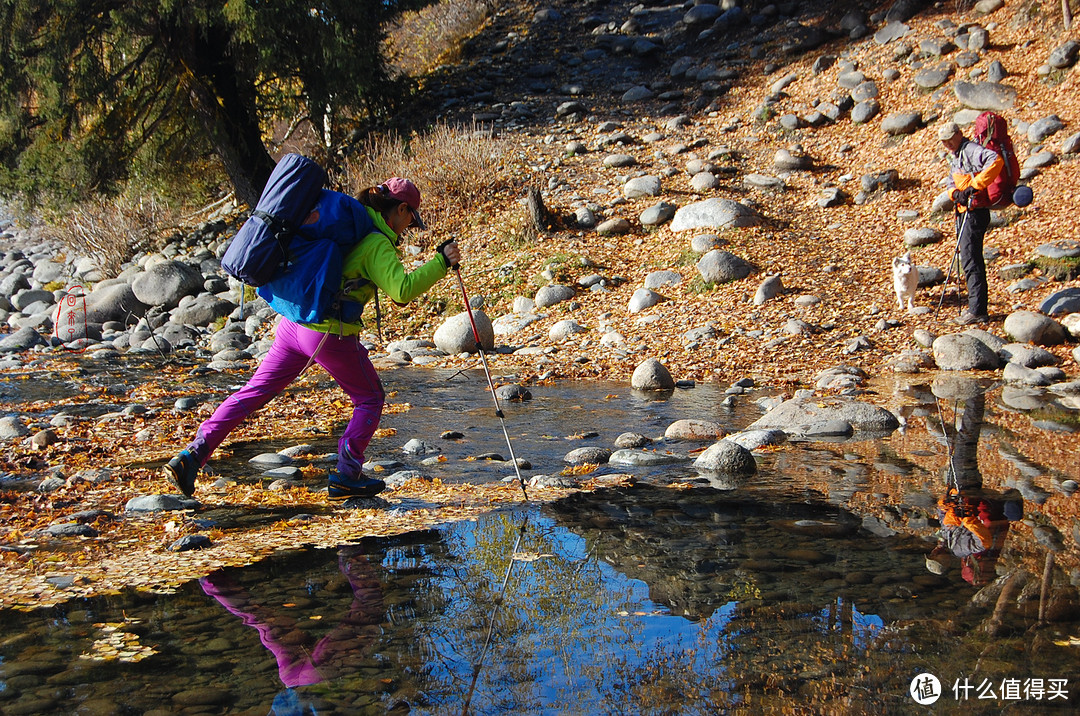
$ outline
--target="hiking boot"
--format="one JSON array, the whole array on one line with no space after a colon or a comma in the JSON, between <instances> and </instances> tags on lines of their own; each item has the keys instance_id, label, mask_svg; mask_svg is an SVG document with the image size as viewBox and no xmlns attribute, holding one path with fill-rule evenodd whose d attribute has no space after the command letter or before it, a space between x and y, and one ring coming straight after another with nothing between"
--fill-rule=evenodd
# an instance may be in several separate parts
<instances>
[{"instance_id":1,"label":"hiking boot","mask_svg":"<svg viewBox=\"0 0 1080 716\"><path fill-rule=\"evenodd\" d=\"M338 473L330 473L328 481L328 497L332 500L343 500L354 497L368 498L376 495L385 489L385 481L368 477L361 473L354 477L347 477Z\"/></svg>"},{"instance_id":2,"label":"hiking boot","mask_svg":"<svg viewBox=\"0 0 1080 716\"><path fill-rule=\"evenodd\" d=\"M975 324L984 323L988 320L988 316L985 314L975 314L966 309L961 315L954 320L954 324L963 326Z\"/></svg>"},{"instance_id":3,"label":"hiking boot","mask_svg":"<svg viewBox=\"0 0 1080 716\"><path fill-rule=\"evenodd\" d=\"M194 495L196 477L199 471L199 467L193 455L186 448L165 465L162 470L165 475L186 497L190 498Z\"/></svg>"}]
</instances>

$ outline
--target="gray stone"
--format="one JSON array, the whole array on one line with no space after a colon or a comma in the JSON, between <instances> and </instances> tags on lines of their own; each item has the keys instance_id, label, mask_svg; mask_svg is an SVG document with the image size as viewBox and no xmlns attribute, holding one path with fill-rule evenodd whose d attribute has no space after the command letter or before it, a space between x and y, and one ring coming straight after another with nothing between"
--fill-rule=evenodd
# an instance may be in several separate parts
<instances>
[{"instance_id":1,"label":"gray stone","mask_svg":"<svg viewBox=\"0 0 1080 716\"><path fill-rule=\"evenodd\" d=\"M449 355L477 352L477 342L473 331L468 312L462 312L446 320L435 332L433 338L438 349ZM475 309L472 313L480 339L481 347L489 351L494 348L494 331L490 320L484 311Z\"/></svg>"},{"instance_id":2,"label":"gray stone","mask_svg":"<svg viewBox=\"0 0 1080 716\"><path fill-rule=\"evenodd\" d=\"M1057 47L1051 52L1047 61L1050 66L1055 69L1064 69L1070 67L1076 63L1078 52L1080 52L1080 44L1076 40L1070 39Z\"/></svg>"},{"instance_id":3,"label":"gray stone","mask_svg":"<svg viewBox=\"0 0 1080 716\"><path fill-rule=\"evenodd\" d=\"M633 466L645 467L684 463L689 461L687 456L629 449L621 449L612 452L608 462L610 465Z\"/></svg>"},{"instance_id":4,"label":"gray stone","mask_svg":"<svg viewBox=\"0 0 1080 716\"><path fill-rule=\"evenodd\" d=\"M500 401L513 402L523 402L531 400L533 396L528 389L518 384L508 384L499 386L496 390L496 395Z\"/></svg>"},{"instance_id":5,"label":"gray stone","mask_svg":"<svg viewBox=\"0 0 1080 716\"><path fill-rule=\"evenodd\" d=\"M775 429L757 429L755 430L748 430L727 436L725 440L735 443L751 451L762 447L779 445L784 443L787 439L787 435L783 430Z\"/></svg>"},{"instance_id":6,"label":"gray stone","mask_svg":"<svg viewBox=\"0 0 1080 716\"><path fill-rule=\"evenodd\" d=\"M26 309L36 303L43 303L47 306L54 303L54 295L52 291L48 291L41 289L24 289L14 294L11 298L11 304L16 310L29 313Z\"/></svg>"},{"instance_id":7,"label":"gray stone","mask_svg":"<svg viewBox=\"0 0 1080 716\"><path fill-rule=\"evenodd\" d=\"M696 266L703 279L708 283L718 284L741 279L749 275L753 270L751 265L743 259L726 251L715 249L704 255L698 262Z\"/></svg>"},{"instance_id":8,"label":"gray stone","mask_svg":"<svg viewBox=\"0 0 1080 716\"><path fill-rule=\"evenodd\" d=\"M579 333L585 332L587 330L574 319L565 319L556 322L550 327L548 336L550 340L556 342L564 340L570 336Z\"/></svg>"},{"instance_id":9,"label":"gray stone","mask_svg":"<svg viewBox=\"0 0 1080 716\"><path fill-rule=\"evenodd\" d=\"M714 198L693 203L678 210L671 225L671 230L677 233L685 230L723 228L746 227L759 225L764 220L757 212L742 204L726 199Z\"/></svg>"},{"instance_id":10,"label":"gray stone","mask_svg":"<svg viewBox=\"0 0 1080 716\"><path fill-rule=\"evenodd\" d=\"M726 432L722 426L716 422L696 419L681 419L668 426L664 435L665 440L673 441L713 442L725 436Z\"/></svg>"},{"instance_id":11,"label":"gray stone","mask_svg":"<svg viewBox=\"0 0 1080 716\"><path fill-rule=\"evenodd\" d=\"M773 163L774 167L779 171L796 171L809 169L813 164L809 156L802 152L781 148L775 153Z\"/></svg>"},{"instance_id":12,"label":"gray stone","mask_svg":"<svg viewBox=\"0 0 1080 716\"><path fill-rule=\"evenodd\" d=\"M45 531L48 535L54 537L85 537L90 538L98 536L98 531L86 524L70 523L48 525Z\"/></svg>"},{"instance_id":13,"label":"gray stone","mask_svg":"<svg viewBox=\"0 0 1080 716\"><path fill-rule=\"evenodd\" d=\"M857 124L867 123L880 113L880 105L876 100L872 99L856 104L851 111L851 119L852 123Z\"/></svg>"},{"instance_id":14,"label":"gray stone","mask_svg":"<svg viewBox=\"0 0 1080 716\"><path fill-rule=\"evenodd\" d=\"M780 294L783 290L782 278L778 275L766 277L756 291L753 301L754 305L760 305Z\"/></svg>"},{"instance_id":15,"label":"gray stone","mask_svg":"<svg viewBox=\"0 0 1080 716\"><path fill-rule=\"evenodd\" d=\"M186 501L174 495L157 494L140 496L130 499L125 506L125 511L133 513L183 510L189 507L191 501Z\"/></svg>"},{"instance_id":16,"label":"gray stone","mask_svg":"<svg viewBox=\"0 0 1080 716\"><path fill-rule=\"evenodd\" d=\"M537 292L534 298L534 304L537 309L542 309L573 299L577 293L573 287L557 284L553 284L540 288Z\"/></svg>"},{"instance_id":17,"label":"gray stone","mask_svg":"<svg viewBox=\"0 0 1080 716\"><path fill-rule=\"evenodd\" d=\"M32 327L26 326L15 331L15 332L0 339L0 354L21 352L46 343L45 339Z\"/></svg>"},{"instance_id":18,"label":"gray stone","mask_svg":"<svg viewBox=\"0 0 1080 716\"><path fill-rule=\"evenodd\" d=\"M953 91L958 101L968 108L979 110L1005 111L1012 108L1018 95L1016 89L1007 85L987 82L972 82L958 81L953 84Z\"/></svg>"},{"instance_id":19,"label":"gray stone","mask_svg":"<svg viewBox=\"0 0 1080 716\"><path fill-rule=\"evenodd\" d=\"M1056 115L1050 115L1031 124L1028 129L1027 134L1028 141L1032 144L1040 144L1049 137L1063 129L1065 126L1061 119Z\"/></svg>"},{"instance_id":20,"label":"gray stone","mask_svg":"<svg viewBox=\"0 0 1080 716\"><path fill-rule=\"evenodd\" d=\"M925 68L919 71L914 75L913 80L916 85L925 89L934 89L946 83L952 74L952 68L947 65L934 68Z\"/></svg>"},{"instance_id":21,"label":"gray stone","mask_svg":"<svg viewBox=\"0 0 1080 716\"><path fill-rule=\"evenodd\" d=\"M630 232L632 227L626 219L616 217L603 222L596 227L597 233L601 235L622 235Z\"/></svg>"},{"instance_id":22,"label":"gray stone","mask_svg":"<svg viewBox=\"0 0 1080 716\"><path fill-rule=\"evenodd\" d=\"M763 429L774 428L788 432L797 427L825 423L829 421L845 421L858 430L878 432L891 431L899 427L899 423L894 415L889 411L871 404L857 401L833 401L829 404L813 399L806 400L794 398L785 401L770 410L766 414L750 425L747 429Z\"/></svg>"},{"instance_id":23,"label":"gray stone","mask_svg":"<svg viewBox=\"0 0 1080 716\"><path fill-rule=\"evenodd\" d=\"M928 227L922 228L913 228L905 230L904 239L905 245L910 248L914 248L937 243L941 241L943 237L942 232L936 228Z\"/></svg>"},{"instance_id":24,"label":"gray stone","mask_svg":"<svg viewBox=\"0 0 1080 716\"><path fill-rule=\"evenodd\" d=\"M1038 371L1034 369L1026 367L1018 363L1008 362L1005 367L1002 374L1002 378L1006 383L1034 386L1047 386L1053 382Z\"/></svg>"},{"instance_id":25,"label":"gray stone","mask_svg":"<svg viewBox=\"0 0 1080 716\"><path fill-rule=\"evenodd\" d=\"M876 32L874 36L874 41L881 46L904 37L910 32L911 28L902 22L898 21L893 21L887 23Z\"/></svg>"},{"instance_id":26,"label":"gray stone","mask_svg":"<svg viewBox=\"0 0 1080 716\"><path fill-rule=\"evenodd\" d=\"M572 465L592 464L596 465L607 464L612 454L612 450L602 447L588 446L575 449L571 451L564 456L564 461Z\"/></svg>"},{"instance_id":27,"label":"gray stone","mask_svg":"<svg viewBox=\"0 0 1080 716\"><path fill-rule=\"evenodd\" d=\"M1035 170L1047 167L1056 163L1057 159L1054 153L1048 150L1044 150L1033 154L1024 160L1021 166L1023 170Z\"/></svg>"},{"instance_id":28,"label":"gray stone","mask_svg":"<svg viewBox=\"0 0 1080 716\"><path fill-rule=\"evenodd\" d=\"M1029 311L1016 311L1006 317L1003 327L1004 332L1018 342L1039 345L1055 345L1065 342L1067 337L1064 327L1053 319L1040 313Z\"/></svg>"},{"instance_id":29,"label":"gray stone","mask_svg":"<svg viewBox=\"0 0 1080 716\"><path fill-rule=\"evenodd\" d=\"M667 202L661 202L650 207L643 211L639 217L639 221L642 226L649 227L658 226L671 220L675 214L677 207Z\"/></svg>"},{"instance_id":30,"label":"gray stone","mask_svg":"<svg viewBox=\"0 0 1080 716\"><path fill-rule=\"evenodd\" d=\"M1011 343L1004 346L998 351L1004 360L1030 368L1057 365L1060 361L1054 354L1040 347L1022 343Z\"/></svg>"},{"instance_id":31,"label":"gray stone","mask_svg":"<svg viewBox=\"0 0 1080 716\"><path fill-rule=\"evenodd\" d=\"M997 353L989 348L985 343L972 336L964 334L947 334L934 340L932 347L935 362L940 370L981 370L996 369L1001 366L1001 360Z\"/></svg>"},{"instance_id":32,"label":"gray stone","mask_svg":"<svg viewBox=\"0 0 1080 716\"><path fill-rule=\"evenodd\" d=\"M744 176L743 182L746 187L771 190L783 190L786 186L784 180L777 177L751 173Z\"/></svg>"},{"instance_id":33,"label":"gray stone","mask_svg":"<svg viewBox=\"0 0 1080 716\"><path fill-rule=\"evenodd\" d=\"M628 304L628 312L632 314L638 313L652 307L665 300L665 297L647 288L638 288L633 294Z\"/></svg>"},{"instance_id":34,"label":"gray stone","mask_svg":"<svg viewBox=\"0 0 1080 716\"><path fill-rule=\"evenodd\" d=\"M623 186L622 190L625 197L629 199L639 198L649 196L658 196L661 192L661 182L659 177L653 176L642 176L633 178L626 182Z\"/></svg>"},{"instance_id":35,"label":"gray stone","mask_svg":"<svg viewBox=\"0 0 1080 716\"><path fill-rule=\"evenodd\" d=\"M294 462L293 458L278 452L268 452L259 454L249 459L248 463L263 468L269 468L280 467L290 465Z\"/></svg>"},{"instance_id":36,"label":"gray stone","mask_svg":"<svg viewBox=\"0 0 1080 716\"><path fill-rule=\"evenodd\" d=\"M698 193L703 193L715 189L720 186L720 182L716 176L709 172L704 171L693 175L690 181L691 188Z\"/></svg>"},{"instance_id":37,"label":"gray stone","mask_svg":"<svg viewBox=\"0 0 1080 716\"><path fill-rule=\"evenodd\" d=\"M131 288L135 296L141 303L151 306L162 306L168 309L175 308L183 296L194 295L202 291L203 279L201 272L185 263L170 260L156 264L148 270L136 276L132 282Z\"/></svg>"},{"instance_id":38,"label":"gray stone","mask_svg":"<svg viewBox=\"0 0 1080 716\"><path fill-rule=\"evenodd\" d=\"M700 454L694 463L694 467L701 470L726 474L749 475L756 473L756 463L750 450L737 443L727 440L720 440L712 445Z\"/></svg>"},{"instance_id":39,"label":"gray stone","mask_svg":"<svg viewBox=\"0 0 1080 716\"><path fill-rule=\"evenodd\" d=\"M717 4L698 4L690 8L683 17L683 24L691 27L709 25L716 21L724 12Z\"/></svg>"},{"instance_id":40,"label":"gray stone","mask_svg":"<svg viewBox=\"0 0 1080 716\"><path fill-rule=\"evenodd\" d=\"M637 161L636 158L631 155L625 154L614 154L606 156L603 162L604 166L611 168L623 168L636 165Z\"/></svg>"},{"instance_id":41,"label":"gray stone","mask_svg":"<svg viewBox=\"0 0 1080 716\"><path fill-rule=\"evenodd\" d=\"M675 388L674 381L668 369L655 358L648 358L636 367L631 378L631 387L642 390L670 390Z\"/></svg>"},{"instance_id":42,"label":"gray stone","mask_svg":"<svg viewBox=\"0 0 1080 716\"><path fill-rule=\"evenodd\" d=\"M644 287L652 289L660 288L664 286L676 286L682 284L684 279L680 273L669 270L654 271L647 275L644 282Z\"/></svg>"},{"instance_id":43,"label":"gray stone","mask_svg":"<svg viewBox=\"0 0 1080 716\"><path fill-rule=\"evenodd\" d=\"M193 534L191 535L186 535L174 541L169 547L169 551L176 552L205 549L214 546L211 540L207 535L201 534Z\"/></svg>"},{"instance_id":44,"label":"gray stone","mask_svg":"<svg viewBox=\"0 0 1080 716\"><path fill-rule=\"evenodd\" d=\"M883 119L881 125L882 130L887 134L892 135L904 135L911 134L918 130L922 125L922 120L921 113L917 112L902 112L891 114Z\"/></svg>"},{"instance_id":45,"label":"gray stone","mask_svg":"<svg viewBox=\"0 0 1080 716\"><path fill-rule=\"evenodd\" d=\"M651 440L647 437L638 433L627 432L619 435L614 442L615 448L628 449L639 448L651 443Z\"/></svg>"},{"instance_id":46,"label":"gray stone","mask_svg":"<svg viewBox=\"0 0 1080 716\"><path fill-rule=\"evenodd\" d=\"M1062 154L1075 154L1080 152L1080 131L1071 135L1062 142L1061 151Z\"/></svg>"},{"instance_id":47,"label":"gray stone","mask_svg":"<svg viewBox=\"0 0 1080 716\"><path fill-rule=\"evenodd\" d=\"M26 436L31 432L23 422L21 418L17 416L5 416L0 419L0 439L7 440Z\"/></svg>"},{"instance_id":48,"label":"gray stone","mask_svg":"<svg viewBox=\"0 0 1080 716\"><path fill-rule=\"evenodd\" d=\"M203 294L198 296L192 301L173 310L170 320L176 323L193 326L208 326L217 320L226 317L236 309L237 305L230 301L222 299L210 294Z\"/></svg>"},{"instance_id":49,"label":"gray stone","mask_svg":"<svg viewBox=\"0 0 1080 716\"><path fill-rule=\"evenodd\" d=\"M1034 251L1037 256L1054 260L1080 257L1080 242L1069 239L1063 239L1039 245Z\"/></svg>"}]
</instances>

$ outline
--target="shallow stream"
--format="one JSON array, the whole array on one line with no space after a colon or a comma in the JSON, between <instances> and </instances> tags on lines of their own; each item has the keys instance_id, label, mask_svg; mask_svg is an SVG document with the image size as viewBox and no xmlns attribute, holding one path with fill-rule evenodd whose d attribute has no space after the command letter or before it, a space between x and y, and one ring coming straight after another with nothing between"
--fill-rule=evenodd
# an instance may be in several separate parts
<instances>
[{"instance_id":1,"label":"shallow stream","mask_svg":"<svg viewBox=\"0 0 1080 716\"><path fill-rule=\"evenodd\" d=\"M935 710L960 713L1075 711L1080 695L1080 612L1075 483L1078 462L1075 410L1050 396L992 387L983 397L950 398L931 378L873 385L867 399L896 408L906 427L886 437L795 444L758 455L758 474L737 480L699 474L688 464L600 469L632 473L639 482L393 538L362 539L333 550L296 549L243 569L224 569L169 596L130 591L29 613L0 612L0 714L251 714L464 713L564 714L823 713L913 713L936 697ZM734 409L720 406L725 391L705 384L659 396L635 393L622 383L532 385L533 400L503 406L516 454L533 464L527 474L560 472L566 452L585 445L609 446L626 430L656 438L677 418L709 418L737 431L761 415L758 391L736 396ZM415 468L419 458L397 452L410 437L439 445L448 461L419 469L448 481L494 481L513 473L507 463L469 459L507 447L485 386L478 374L409 369L384 372L386 387L413 410L383 420L398 436L377 444L383 455ZM72 391L71 376L0 383L0 406ZM989 548L959 557L938 528L967 521ZM251 471L243 457L281 447L263 442L243 447L214 469L237 478ZM77 380L128 386L140 380L136 369L94 369ZM236 377L207 376L207 399L225 393ZM117 405L65 406L65 410L103 413L123 406L125 390L117 388ZM460 441L439 441L445 429L464 433ZM686 455L694 445L661 446Z\"/></svg>"}]
</instances>

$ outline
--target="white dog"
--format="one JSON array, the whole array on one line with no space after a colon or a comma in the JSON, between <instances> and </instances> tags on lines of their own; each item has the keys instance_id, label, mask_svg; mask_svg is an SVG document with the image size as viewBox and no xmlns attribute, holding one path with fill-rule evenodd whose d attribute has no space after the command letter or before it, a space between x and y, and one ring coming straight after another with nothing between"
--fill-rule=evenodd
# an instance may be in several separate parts
<instances>
[{"instance_id":1,"label":"white dog","mask_svg":"<svg viewBox=\"0 0 1080 716\"><path fill-rule=\"evenodd\" d=\"M913 264L909 252L900 257L894 258L892 264L893 284L899 308L903 309L906 303L908 312L913 309L919 277L917 269Z\"/></svg>"}]
</instances>

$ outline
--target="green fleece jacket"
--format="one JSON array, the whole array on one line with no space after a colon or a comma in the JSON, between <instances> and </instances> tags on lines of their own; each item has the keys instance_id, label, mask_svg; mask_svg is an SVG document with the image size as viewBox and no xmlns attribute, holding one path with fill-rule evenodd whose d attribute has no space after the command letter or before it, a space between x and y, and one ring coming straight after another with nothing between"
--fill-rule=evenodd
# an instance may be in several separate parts
<instances>
[{"instance_id":1,"label":"green fleece jacket","mask_svg":"<svg viewBox=\"0 0 1080 716\"><path fill-rule=\"evenodd\" d=\"M344 258L343 277L345 282L360 278L370 281L346 296L365 305L375 296L376 286L396 303L405 304L422 295L448 273L448 267L443 256L439 254L412 272L407 273L397 251L398 236L391 230L380 213L368 207L367 210L377 228L361 240ZM321 322L303 325L313 330L344 335L356 335L363 327L363 322L343 323L334 318L329 318Z\"/></svg>"}]
</instances>

